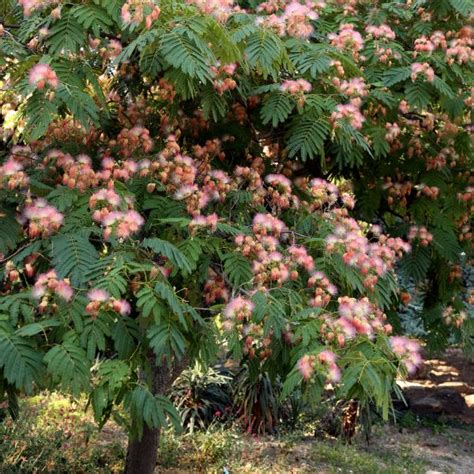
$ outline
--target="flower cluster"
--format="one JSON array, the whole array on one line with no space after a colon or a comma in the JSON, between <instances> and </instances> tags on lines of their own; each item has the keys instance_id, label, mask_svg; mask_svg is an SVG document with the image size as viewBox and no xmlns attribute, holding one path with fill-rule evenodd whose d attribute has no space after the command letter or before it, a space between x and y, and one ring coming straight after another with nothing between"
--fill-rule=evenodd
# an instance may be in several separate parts
<instances>
[{"instance_id":1,"label":"flower cluster","mask_svg":"<svg viewBox=\"0 0 474 474\"><path fill-rule=\"evenodd\" d=\"M458 37L450 42L446 52L449 64L456 62L459 64L466 64L474 61L474 28L467 26L457 34Z\"/></svg>"},{"instance_id":2,"label":"flower cluster","mask_svg":"<svg viewBox=\"0 0 474 474\"><path fill-rule=\"evenodd\" d=\"M411 66L411 77L412 81L415 81L420 74L424 75L427 81L431 82L435 79L435 75L434 71L428 63L413 63Z\"/></svg>"},{"instance_id":3,"label":"flower cluster","mask_svg":"<svg viewBox=\"0 0 474 474\"><path fill-rule=\"evenodd\" d=\"M207 306L219 300L226 302L229 300L229 292L226 286L224 279L218 274L210 268L208 270L208 277L204 285L203 294L204 292L204 300Z\"/></svg>"},{"instance_id":4,"label":"flower cluster","mask_svg":"<svg viewBox=\"0 0 474 474\"><path fill-rule=\"evenodd\" d=\"M160 13L160 8L151 0L127 0L123 5L121 11L121 18L125 24L140 24L145 19L145 26L148 30L156 19L157 19Z\"/></svg>"},{"instance_id":5,"label":"flower cluster","mask_svg":"<svg viewBox=\"0 0 474 474\"><path fill-rule=\"evenodd\" d=\"M339 49L344 50L350 50L356 59L358 56L358 52L364 47L364 42L361 34L354 29L355 28L353 24L342 24L339 29L339 33L333 33L328 35L329 41L330 39L332 45Z\"/></svg>"},{"instance_id":6,"label":"flower cluster","mask_svg":"<svg viewBox=\"0 0 474 474\"><path fill-rule=\"evenodd\" d=\"M19 220L23 224L27 224L27 233L30 238L36 238L41 236L43 238L47 237L58 231L62 224L65 217L54 207L48 204L46 200L39 198L29 204L26 205Z\"/></svg>"},{"instance_id":7,"label":"flower cluster","mask_svg":"<svg viewBox=\"0 0 474 474\"><path fill-rule=\"evenodd\" d=\"M153 147L153 142L150 136L149 130L140 126L136 126L130 129L125 129L121 130L117 137L116 141L112 140L109 144L111 147L118 146L120 154L124 157L131 157L136 152L141 152L146 153L150 152Z\"/></svg>"},{"instance_id":8,"label":"flower cluster","mask_svg":"<svg viewBox=\"0 0 474 474\"><path fill-rule=\"evenodd\" d=\"M459 329L467 318L465 310L457 311L451 306L447 306L443 311L443 318L446 325L452 325Z\"/></svg>"},{"instance_id":9,"label":"flower cluster","mask_svg":"<svg viewBox=\"0 0 474 474\"><path fill-rule=\"evenodd\" d=\"M339 305L337 318L327 313L321 316L322 321L321 330L322 336L329 342L336 342L339 347L344 347L348 340L352 339L357 335L362 335L373 338L377 332L388 334L392 331L391 325L386 322L386 315L366 298L358 299L344 296L338 299Z\"/></svg>"},{"instance_id":10,"label":"flower cluster","mask_svg":"<svg viewBox=\"0 0 474 474\"><path fill-rule=\"evenodd\" d=\"M129 315L131 311L131 306L125 299L118 299L111 297L107 291L100 289L93 289L88 292L87 297L89 301L86 307L86 312L95 318L102 311L112 311L120 314L123 316Z\"/></svg>"},{"instance_id":11,"label":"flower cluster","mask_svg":"<svg viewBox=\"0 0 474 474\"><path fill-rule=\"evenodd\" d=\"M194 217L190 222L188 226L191 235L195 235L198 229L208 229L212 232L215 232L217 228L218 218L217 214L214 213L207 216L202 215L198 215Z\"/></svg>"},{"instance_id":12,"label":"flower cluster","mask_svg":"<svg viewBox=\"0 0 474 474\"><path fill-rule=\"evenodd\" d=\"M231 13L234 7L234 0L187 0L187 3L194 5L200 10L204 13L209 15L213 15L218 21L225 22Z\"/></svg>"},{"instance_id":13,"label":"flower cluster","mask_svg":"<svg viewBox=\"0 0 474 474\"><path fill-rule=\"evenodd\" d=\"M101 224L104 228L103 236L105 240L109 240L111 237L115 237L119 239L125 239L138 232L144 223L144 219L139 213L134 210L130 210L126 211L113 211L109 213L102 219Z\"/></svg>"},{"instance_id":14,"label":"flower cluster","mask_svg":"<svg viewBox=\"0 0 474 474\"><path fill-rule=\"evenodd\" d=\"M53 69L49 65L41 63L39 63L32 67L29 73L29 84L39 89L44 89L46 85L54 89L59 85L59 81L57 76Z\"/></svg>"},{"instance_id":15,"label":"flower cluster","mask_svg":"<svg viewBox=\"0 0 474 474\"><path fill-rule=\"evenodd\" d=\"M24 167L22 163L12 157L10 157L4 164L0 166L0 189L6 187L7 189L12 190L19 188L23 188L28 185L29 179L25 172L23 171Z\"/></svg>"},{"instance_id":16,"label":"flower cluster","mask_svg":"<svg viewBox=\"0 0 474 474\"><path fill-rule=\"evenodd\" d=\"M253 221L252 229L255 234L259 236L265 236L269 235L278 238L287 228L284 222L270 214L265 214L259 213L254 216Z\"/></svg>"},{"instance_id":17,"label":"flower cluster","mask_svg":"<svg viewBox=\"0 0 474 474\"><path fill-rule=\"evenodd\" d=\"M415 40L414 45L415 52L431 53L439 47L446 50L447 46L446 38L443 32L439 31L435 31L430 37L423 35Z\"/></svg>"},{"instance_id":18,"label":"flower cluster","mask_svg":"<svg viewBox=\"0 0 474 474\"><path fill-rule=\"evenodd\" d=\"M223 314L225 318L223 325L226 330L232 330L235 326L249 321L252 315L254 308L254 303L248 299L241 296L236 296L238 297L232 299L226 306L223 311Z\"/></svg>"},{"instance_id":19,"label":"flower cluster","mask_svg":"<svg viewBox=\"0 0 474 474\"><path fill-rule=\"evenodd\" d=\"M315 372L319 369L325 374L330 382L335 383L339 382L341 378L341 372L336 363L337 355L331 351L325 350L316 355L305 355L298 360L297 364L297 368L305 381L309 381Z\"/></svg>"},{"instance_id":20,"label":"flower cluster","mask_svg":"<svg viewBox=\"0 0 474 474\"><path fill-rule=\"evenodd\" d=\"M55 270L54 269L39 275L32 290L33 297L37 299L42 299L38 307L40 312L44 312L49 305L50 298L56 295L68 303L73 298L73 290L68 279L59 279Z\"/></svg>"},{"instance_id":21,"label":"flower cluster","mask_svg":"<svg viewBox=\"0 0 474 474\"><path fill-rule=\"evenodd\" d=\"M268 185L267 192L267 197L271 206L280 209L286 209L290 207L291 202L295 202L296 196L292 196L292 190L291 181L285 176L281 174L270 174L265 177L265 181Z\"/></svg>"},{"instance_id":22,"label":"flower cluster","mask_svg":"<svg viewBox=\"0 0 474 474\"><path fill-rule=\"evenodd\" d=\"M396 36L394 31L388 25L384 24L377 25L370 25L366 26L365 30L367 34L371 37L378 39L382 39L395 40Z\"/></svg>"},{"instance_id":23,"label":"flower cluster","mask_svg":"<svg viewBox=\"0 0 474 474\"><path fill-rule=\"evenodd\" d=\"M79 155L75 158L68 154L65 154L57 150L51 150L45 158L45 164L55 161L56 166L63 169L62 184L72 189L75 188L82 192L92 187L97 186L99 177L92 167L92 161L90 157L84 154Z\"/></svg>"},{"instance_id":24,"label":"flower cluster","mask_svg":"<svg viewBox=\"0 0 474 474\"><path fill-rule=\"evenodd\" d=\"M360 130L362 127L365 120L363 115L360 110L361 103L359 98L355 98L346 104L338 104L335 109L330 118L332 122L334 127L337 127L338 121L342 120L346 120L353 128Z\"/></svg>"},{"instance_id":25,"label":"flower cluster","mask_svg":"<svg viewBox=\"0 0 474 474\"><path fill-rule=\"evenodd\" d=\"M304 4L297 0L294 0L286 5L282 17L286 24L286 32L288 36L299 38L308 38L313 32L313 28L310 22L315 20L318 18L318 14L314 10L314 3L310 0L306 0Z\"/></svg>"},{"instance_id":26,"label":"flower cluster","mask_svg":"<svg viewBox=\"0 0 474 474\"><path fill-rule=\"evenodd\" d=\"M314 307L324 307L328 305L331 300L331 298L336 296L338 292L337 287L333 284L332 284L324 273L319 271L314 271L308 281L308 287L314 288L314 294L310 301L310 305Z\"/></svg>"},{"instance_id":27,"label":"flower cluster","mask_svg":"<svg viewBox=\"0 0 474 474\"><path fill-rule=\"evenodd\" d=\"M423 226L419 227L419 226L414 225L410 227L407 238L409 242L413 242L416 238L422 246L427 246L431 243L433 239L433 235Z\"/></svg>"},{"instance_id":28,"label":"flower cluster","mask_svg":"<svg viewBox=\"0 0 474 474\"><path fill-rule=\"evenodd\" d=\"M25 16L30 16L34 11L45 8L52 4L58 3L58 0L19 0L18 3L22 6L24 13Z\"/></svg>"},{"instance_id":29,"label":"flower cluster","mask_svg":"<svg viewBox=\"0 0 474 474\"><path fill-rule=\"evenodd\" d=\"M383 235L378 236L378 241L370 242L363 234L359 226L356 221L350 218L342 218L335 227L333 233L326 236L326 248L330 253L337 249L343 252L343 259L346 264L355 267L359 269L364 278L364 286L370 290L374 289L380 277L393 268L396 260L405 252L410 251L410 246L400 238L388 238Z\"/></svg>"},{"instance_id":30,"label":"flower cluster","mask_svg":"<svg viewBox=\"0 0 474 474\"><path fill-rule=\"evenodd\" d=\"M394 353L399 357L402 362L406 367L409 374L414 374L419 367L421 366L422 362L422 358L420 352L420 346L418 342L412 339L406 337L400 336L394 336L390 338L390 345Z\"/></svg>"},{"instance_id":31,"label":"flower cluster","mask_svg":"<svg viewBox=\"0 0 474 474\"><path fill-rule=\"evenodd\" d=\"M287 92L293 95L303 94L310 92L312 88L311 84L307 81L303 79L298 79L296 80L286 80L282 83L281 88L282 91Z\"/></svg>"},{"instance_id":32,"label":"flower cluster","mask_svg":"<svg viewBox=\"0 0 474 474\"><path fill-rule=\"evenodd\" d=\"M295 0L287 1L269 0L260 4L257 8L257 12L262 12L267 13L267 16L261 16L257 18L257 23L272 29L280 36L288 36L302 39L310 37L314 30L311 21L317 20L319 11L325 6L325 1L311 1L307 0L303 1ZM280 15L275 14L282 10Z\"/></svg>"},{"instance_id":33,"label":"flower cluster","mask_svg":"<svg viewBox=\"0 0 474 474\"><path fill-rule=\"evenodd\" d=\"M237 64L233 63L220 66L215 66L211 67L211 72L214 74L215 78L213 81L213 86L220 96L226 91L236 89L237 85L236 81L231 77L235 72L237 68Z\"/></svg>"},{"instance_id":34,"label":"flower cluster","mask_svg":"<svg viewBox=\"0 0 474 474\"><path fill-rule=\"evenodd\" d=\"M367 95L367 86L363 78L359 77L352 78L348 80L341 80L335 76L332 81L333 85L338 89L340 93L350 97L363 97Z\"/></svg>"}]
</instances>

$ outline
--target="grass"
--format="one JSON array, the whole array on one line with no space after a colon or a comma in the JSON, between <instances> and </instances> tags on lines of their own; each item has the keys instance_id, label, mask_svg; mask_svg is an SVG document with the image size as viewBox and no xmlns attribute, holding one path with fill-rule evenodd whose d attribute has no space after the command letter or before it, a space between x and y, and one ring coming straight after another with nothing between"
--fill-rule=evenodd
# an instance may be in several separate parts
<instances>
[{"instance_id":1,"label":"grass","mask_svg":"<svg viewBox=\"0 0 474 474\"><path fill-rule=\"evenodd\" d=\"M258 438L218 426L208 431L181 435L166 431L161 438L159 453L159 472L170 473L202 472L217 473L309 473L397 474L406 473L412 474L424 473L431 467L429 462L424 460L412 439L423 438L416 427L403 429L410 431L410 438L405 438L392 428L385 425L374 437L377 442L372 446L367 446L359 440L352 446L333 439L318 440L297 431L279 436ZM85 408L85 402L78 403L53 393L23 400L21 418L16 422L6 419L0 423L0 473L64 472L85 473L119 473L123 468L126 445L126 437L123 431L113 423L107 424L102 431L97 431L91 415ZM457 442L447 426L446 441ZM398 442L393 441L394 432Z\"/></svg>"}]
</instances>

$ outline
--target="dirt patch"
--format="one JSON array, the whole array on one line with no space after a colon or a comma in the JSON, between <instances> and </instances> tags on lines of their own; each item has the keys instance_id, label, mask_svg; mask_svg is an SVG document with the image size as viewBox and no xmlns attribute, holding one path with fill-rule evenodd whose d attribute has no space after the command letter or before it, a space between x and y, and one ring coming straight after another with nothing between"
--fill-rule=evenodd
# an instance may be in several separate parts
<instances>
[{"instance_id":1,"label":"dirt patch","mask_svg":"<svg viewBox=\"0 0 474 474\"><path fill-rule=\"evenodd\" d=\"M461 349L451 348L446 351L442 357L434 358L425 358L424 366L416 375L409 380L400 384L413 411L422 415L430 415L430 411L435 415L444 415L467 424L474 424L474 362L465 358Z\"/></svg>"}]
</instances>

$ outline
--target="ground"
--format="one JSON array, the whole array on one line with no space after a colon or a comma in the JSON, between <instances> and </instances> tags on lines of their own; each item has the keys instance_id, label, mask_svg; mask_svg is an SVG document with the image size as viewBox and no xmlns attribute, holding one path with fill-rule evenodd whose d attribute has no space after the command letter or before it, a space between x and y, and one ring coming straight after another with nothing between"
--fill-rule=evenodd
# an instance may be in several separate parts
<instances>
[{"instance_id":1,"label":"ground","mask_svg":"<svg viewBox=\"0 0 474 474\"><path fill-rule=\"evenodd\" d=\"M355 437L352 445L346 445L339 440L330 438L316 439L309 430L299 429L286 433L283 426L280 436L257 438L217 426L208 432L180 435L165 432L160 449L160 465L157 472L172 473L316 473L424 473L435 471L445 473L470 474L474 472L474 406L466 406L460 413L422 418L410 411L405 412L397 425L389 424L375 426L369 446L360 434ZM22 401L22 419L15 423L8 419L0 423L0 473L54 472L95 473L119 472L123 467L126 443L125 433L113 421L98 432L84 401L74 402L56 393L39 395ZM449 351L444 358L427 360L425 370L411 384L422 386L429 396L433 396L442 384L448 383L449 390L457 390L470 405L474 391L474 365L464 360L459 351Z\"/></svg>"}]
</instances>

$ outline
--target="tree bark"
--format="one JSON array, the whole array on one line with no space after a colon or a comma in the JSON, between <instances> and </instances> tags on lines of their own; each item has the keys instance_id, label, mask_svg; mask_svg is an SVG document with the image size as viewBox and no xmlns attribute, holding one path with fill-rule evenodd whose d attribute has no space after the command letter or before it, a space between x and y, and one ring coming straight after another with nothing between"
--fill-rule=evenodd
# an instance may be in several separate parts
<instances>
[{"instance_id":1,"label":"tree bark","mask_svg":"<svg viewBox=\"0 0 474 474\"><path fill-rule=\"evenodd\" d=\"M156 468L161 431L161 428L150 428L145 424L141 439L129 437L124 474L153 474ZM151 390L154 395L165 395L169 390L176 379L188 364L187 358L177 361L173 361L171 368L165 360L161 365L157 365L154 354L150 354L149 358L151 369Z\"/></svg>"}]
</instances>

